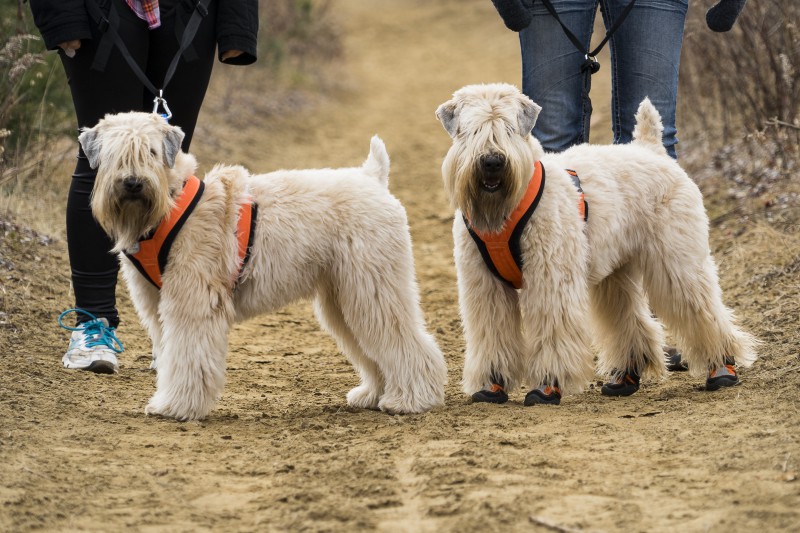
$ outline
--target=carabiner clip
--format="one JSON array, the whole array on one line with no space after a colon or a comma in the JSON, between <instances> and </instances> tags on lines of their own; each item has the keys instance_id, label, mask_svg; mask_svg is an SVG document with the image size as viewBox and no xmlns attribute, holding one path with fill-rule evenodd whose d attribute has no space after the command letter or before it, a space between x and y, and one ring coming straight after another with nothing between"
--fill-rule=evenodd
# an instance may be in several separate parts
<instances>
[{"instance_id":1,"label":"carabiner clip","mask_svg":"<svg viewBox=\"0 0 800 533\"><path fill-rule=\"evenodd\" d=\"M597 60L595 56L591 56L585 53L585 59L583 64L581 68L582 71L588 69L592 75L596 73L600 70L600 64Z\"/></svg>"},{"instance_id":2,"label":"carabiner clip","mask_svg":"<svg viewBox=\"0 0 800 533\"><path fill-rule=\"evenodd\" d=\"M156 114L160 114L168 123L171 118L172 114L168 106L167 101L163 97L163 91L159 89L159 95L154 98L154 103L152 112ZM159 113L159 105L164 109L164 113Z\"/></svg>"}]
</instances>

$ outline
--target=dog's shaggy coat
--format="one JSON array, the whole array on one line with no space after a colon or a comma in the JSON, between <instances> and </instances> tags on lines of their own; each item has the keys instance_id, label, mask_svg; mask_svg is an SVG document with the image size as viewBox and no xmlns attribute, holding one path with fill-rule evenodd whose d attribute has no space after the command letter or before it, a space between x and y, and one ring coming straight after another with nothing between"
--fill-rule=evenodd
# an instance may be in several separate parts
<instances>
[{"instance_id":1,"label":"dog's shaggy coat","mask_svg":"<svg viewBox=\"0 0 800 533\"><path fill-rule=\"evenodd\" d=\"M148 282L121 253L122 271L138 313L152 340L157 373L157 389L145 411L182 420L205 418L223 390L229 330L233 322L279 308L300 298L313 297L315 310L323 327L332 334L360 375L362 383L347 394L348 405L399 413L418 413L443 404L447 365L433 338L426 331L415 278L410 236L404 208L388 190L389 159L382 140L373 136L369 157L359 168L281 171L252 176L241 166L216 166L204 177L205 193L173 243L160 291ZM168 212L185 180L195 172L195 158L179 150L183 132L148 112L109 115L80 135L81 146L98 172L92 200L93 213L113 239L117 253L134 247ZM236 227L239 203L252 200L258 204L257 226L250 260L238 281Z\"/></svg>"},{"instance_id":2,"label":"dog's shaggy coat","mask_svg":"<svg viewBox=\"0 0 800 533\"><path fill-rule=\"evenodd\" d=\"M502 84L464 86L435 113L454 141L442 165L443 182L456 213L453 229L460 304L466 341L463 388L467 395L489 387L498 376L510 389L525 384L533 388L557 383L565 392L582 390L594 377L592 341L598 346L600 373L608 375L630 370L656 377L665 375L663 328L651 313L651 308L674 336L694 375L723 366L726 356L747 367L755 360L755 339L735 326L731 310L725 307L708 241L708 222L699 188L663 149L661 117L647 99L640 105L632 144L607 146L579 145L559 154L546 154L531 132L540 108L513 86ZM521 236L523 288L516 291L492 275L469 234L462 213L478 231L499 232L524 193L537 160L543 164L546 180L542 198ZM587 223L578 214L578 190L565 169L577 170L590 209Z\"/></svg>"}]
</instances>

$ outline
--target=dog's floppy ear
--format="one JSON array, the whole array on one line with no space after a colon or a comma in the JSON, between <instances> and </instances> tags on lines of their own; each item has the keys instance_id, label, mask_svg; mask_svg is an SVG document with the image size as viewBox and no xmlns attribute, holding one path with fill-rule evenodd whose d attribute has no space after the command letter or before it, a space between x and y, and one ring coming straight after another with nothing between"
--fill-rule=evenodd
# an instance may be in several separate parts
<instances>
[{"instance_id":1,"label":"dog's floppy ear","mask_svg":"<svg viewBox=\"0 0 800 533\"><path fill-rule=\"evenodd\" d=\"M518 117L519 133L526 138L531 132L535 124L541 110L541 107L535 103L529 98L521 93L519 96L520 105L520 109L518 113Z\"/></svg>"},{"instance_id":2,"label":"dog's floppy ear","mask_svg":"<svg viewBox=\"0 0 800 533\"><path fill-rule=\"evenodd\" d=\"M455 138L458 131L458 116L456 112L456 103L452 100L451 100L440 105L436 111L436 116L451 137L451 138Z\"/></svg>"},{"instance_id":3,"label":"dog's floppy ear","mask_svg":"<svg viewBox=\"0 0 800 533\"><path fill-rule=\"evenodd\" d=\"M181 149L181 145L185 135L181 128L176 126L167 126L164 137L163 146L163 155L164 161L169 168L174 168L176 158Z\"/></svg>"},{"instance_id":4,"label":"dog's floppy ear","mask_svg":"<svg viewBox=\"0 0 800 533\"><path fill-rule=\"evenodd\" d=\"M97 169L99 164L100 148L100 144L97 138L97 132L92 128L84 128L78 138L79 142L84 153L87 156L91 169Z\"/></svg>"}]
</instances>

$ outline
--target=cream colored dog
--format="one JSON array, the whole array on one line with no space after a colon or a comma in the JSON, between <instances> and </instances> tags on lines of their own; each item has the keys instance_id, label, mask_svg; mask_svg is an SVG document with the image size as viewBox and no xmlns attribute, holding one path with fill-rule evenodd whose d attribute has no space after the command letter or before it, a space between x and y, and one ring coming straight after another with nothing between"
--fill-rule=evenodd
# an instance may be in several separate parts
<instances>
[{"instance_id":1,"label":"cream colored dog","mask_svg":"<svg viewBox=\"0 0 800 533\"><path fill-rule=\"evenodd\" d=\"M546 154L530 132L541 108L509 84L466 86L438 108L436 115L454 141L442 165L445 188L456 211L453 230L461 312L467 345L463 389L477 401L501 403L508 399L506 390L525 384L531 388L524 403L559 403L562 392L579 392L594 377L592 339L599 348L599 371L612 379L602 389L604 395L623 396L637 391L641 374L661 378L665 373L662 326L651 316L651 308L676 338L693 375L707 374L707 388L711 390L739 382L733 365L749 366L756 359L754 338L735 327L732 313L724 304L708 242L708 221L699 189L663 148L661 118L648 99L640 105L632 144L607 146L580 145L560 154ZM514 212L525 198L532 200L528 221L522 220L513 234ZM513 233L508 246L496 241L502 232ZM588 219L584 220L582 191L588 204ZM514 269L519 269L515 290Z\"/></svg>"},{"instance_id":2,"label":"cream colored dog","mask_svg":"<svg viewBox=\"0 0 800 533\"><path fill-rule=\"evenodd\" d=\"M359 168L281 171L252 176L240 166L217 166L204 177L202 195L175 237L160 275L161 289L141 273L149 268L135 258L160 222L172 220L171 207L180 203L196 166L194 157L180 151L183 132L152 113L111 114L80 135L81 144L92 166L98 170L91 206L95 216L114 241L120 255L123 273L139 316L151 336L157 371L157 388L145 412L185 420L205 418L223 390L229 330L233 322L279 308L299 298L313 297L318 318L360 374L361 384L347 394L350 406L399 413L419 413L443 404L446 367L443 356L426 330L418 296L409 231L404 208L388 190L389 159L382 140L374 136L368 158ZM243 230L236 228L240 209L254 201L258 209L243 271L238 243Z\"/></svg>"}]
</instances>

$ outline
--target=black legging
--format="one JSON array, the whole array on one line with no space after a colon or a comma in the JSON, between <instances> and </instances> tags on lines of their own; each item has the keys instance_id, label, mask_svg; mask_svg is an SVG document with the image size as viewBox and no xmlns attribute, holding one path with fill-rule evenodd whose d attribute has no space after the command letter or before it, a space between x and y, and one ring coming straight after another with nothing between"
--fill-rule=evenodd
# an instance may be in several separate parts
<instances>
[{"instance_id":1,"label":"black legging","mask_svg":"<svg viewBox=\"0 0 800 533\"><path fill-rule=\"evenodd\" d=\"M79 147L78 160L67 199L66 230L75 301L75 306L107 319L114 328L119 322L115 294L119 266L117 257L111 253L112 242L92 216L89 202L96 175L83 152ZM118 49L114 47L103 72L91 69L101 34L93 24L93 40L83 40L73 59L59 52L68 79L79 127L93 127L105 114L132 111L152 111L154 97L136 76ZM183 57L163 94L172 113L171 124L180 126L185 133L182 148L188 150L211 74L216 48L215 34L216 2L211 0L208 15L203 20L193 40L194 60L187 63ZM161 0L161 27L149 31L146 23L135 15L123 0L111 0L121 19L118 31L131 55L156 87L161 87L167 69L179 46L175 31L176 16L186 23L191 15L184 2L177 0ZM89 319L78 313L78 322Z\"/></svg>"}]
</instances>

